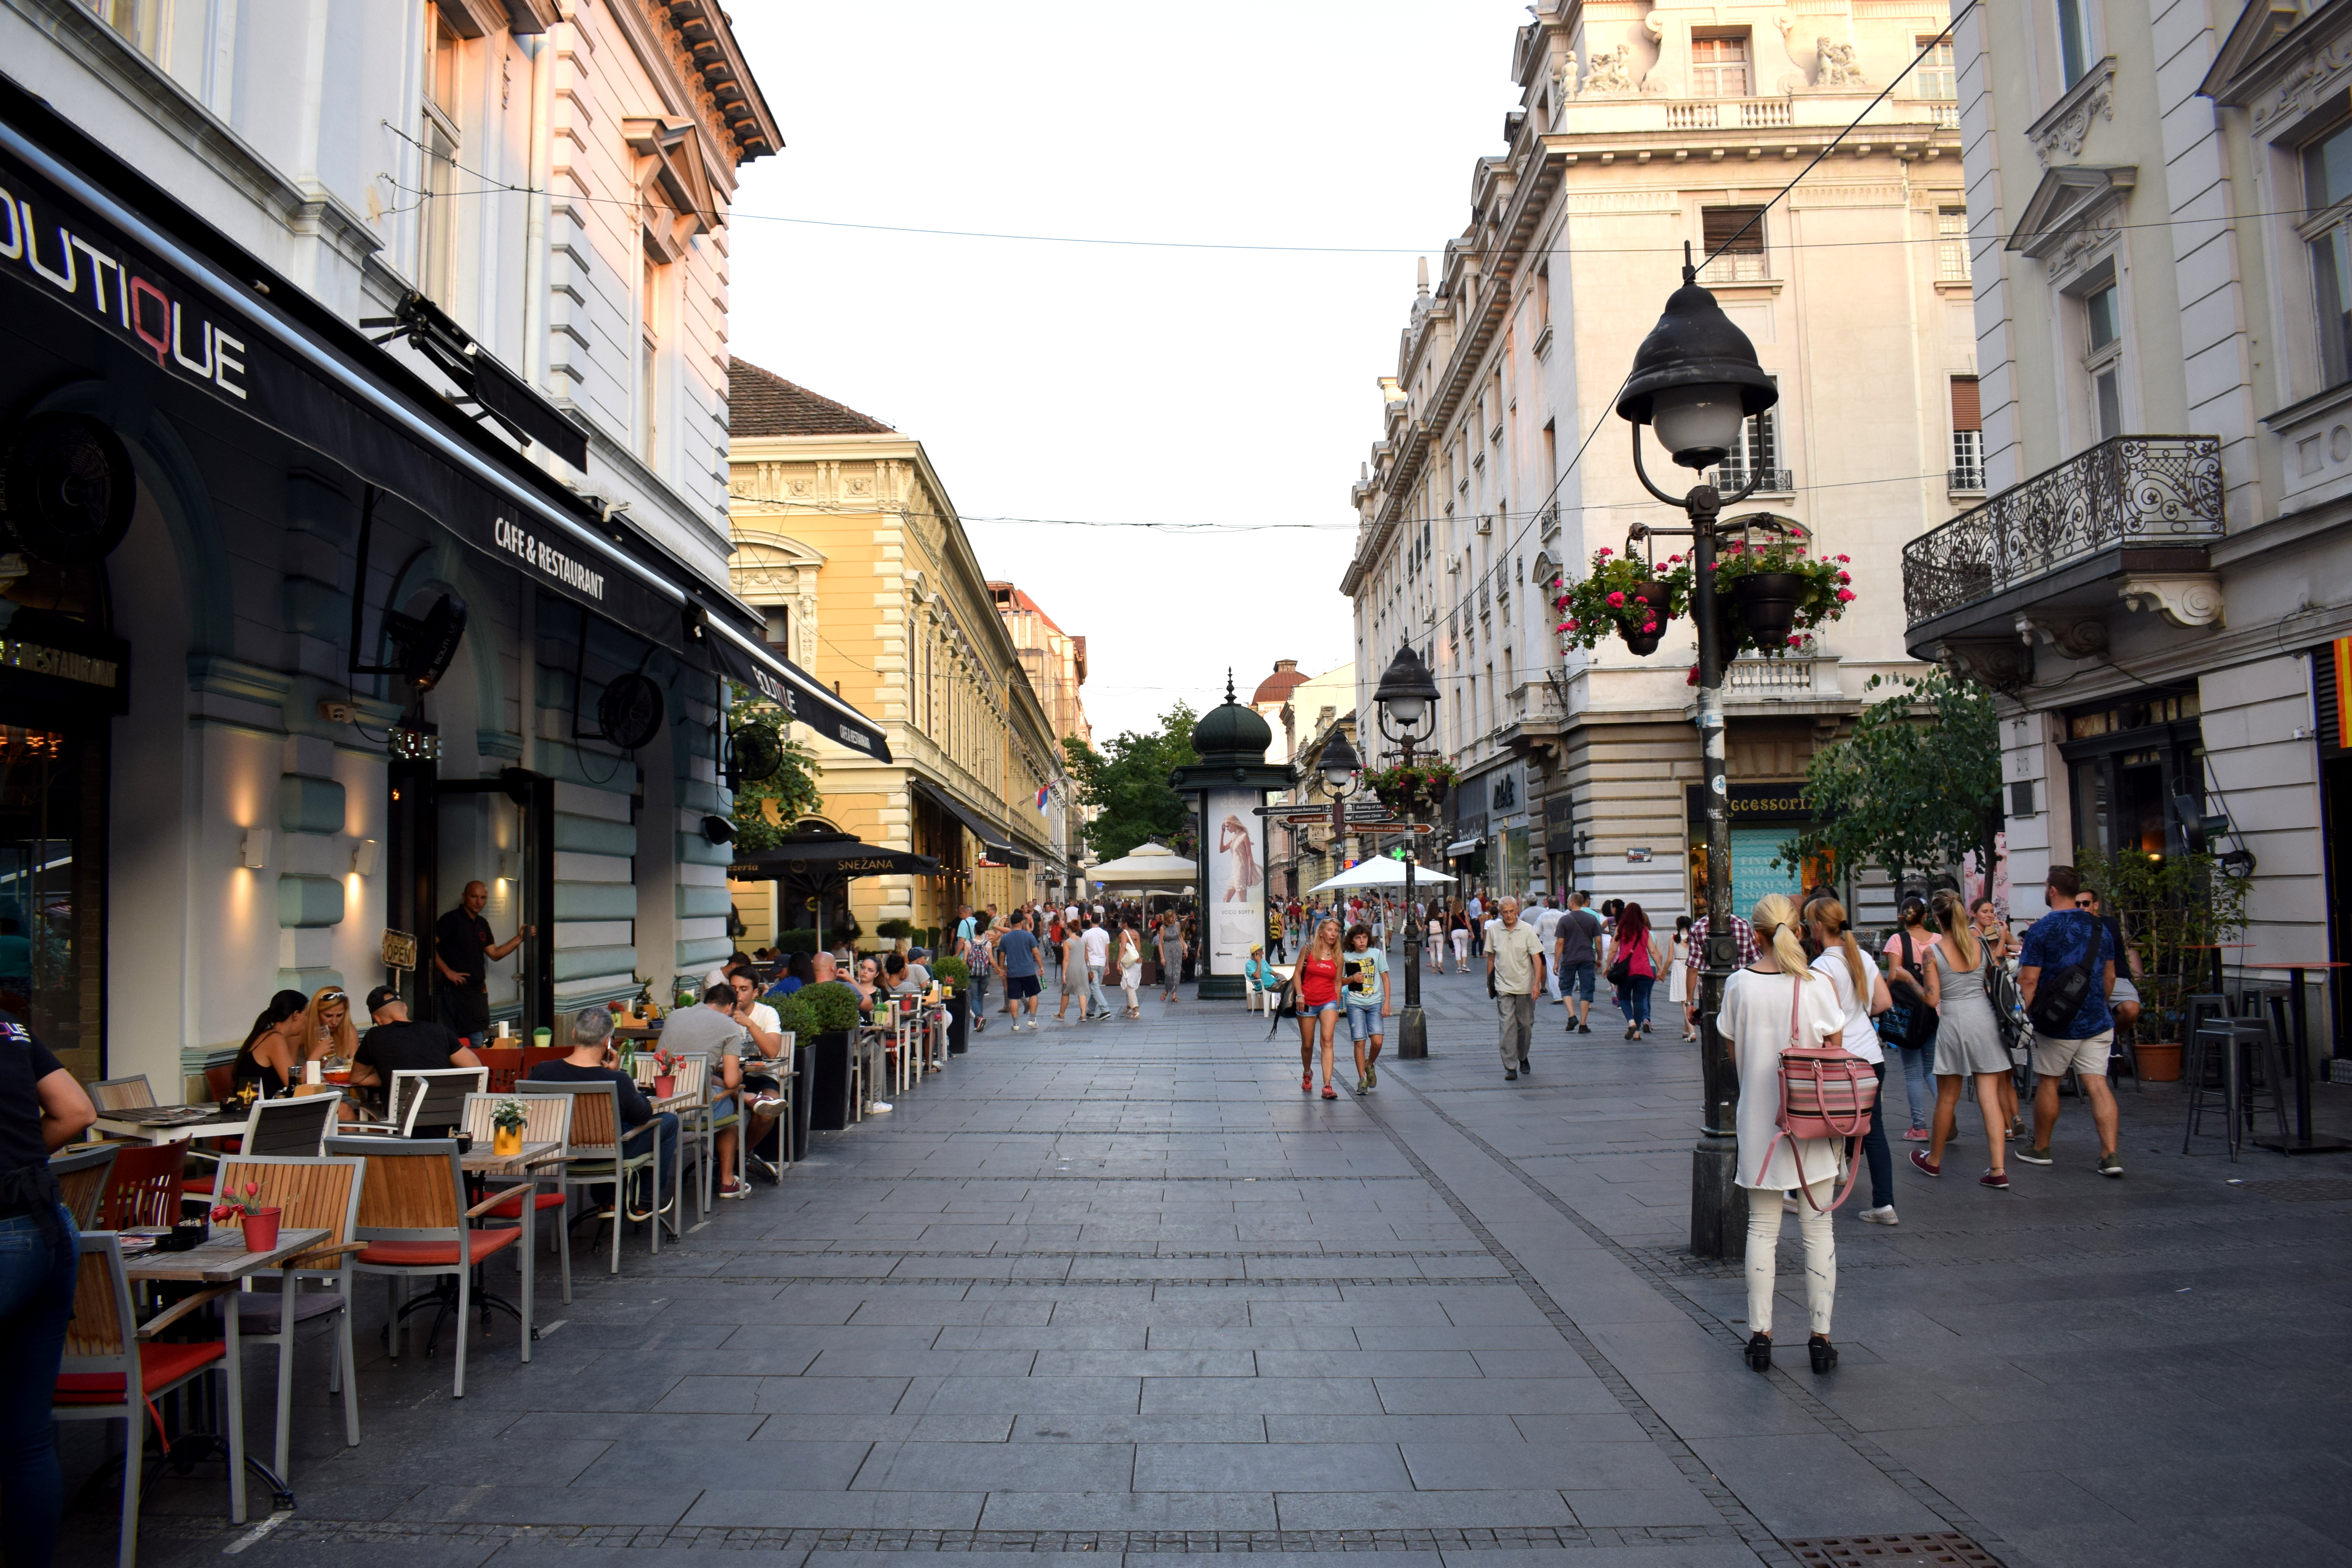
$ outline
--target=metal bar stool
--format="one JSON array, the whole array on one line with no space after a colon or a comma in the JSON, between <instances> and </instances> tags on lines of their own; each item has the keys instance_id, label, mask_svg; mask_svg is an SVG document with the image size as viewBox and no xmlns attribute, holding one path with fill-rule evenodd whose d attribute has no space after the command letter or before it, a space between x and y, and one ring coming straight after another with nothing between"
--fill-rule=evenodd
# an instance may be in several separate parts
<instances>
[{"instance_id":1,"label":"metal bar stool","mask_svg":"<svg viewBox=\"0 0 2352 1568\"><path fill-rule=\"evenodd\" d=\"M2259 1108L2246 1075L2247 1052L2257 1047L2262 1053L2261 1069L2269 1109L2276 1121L2283 1142L2287 1137L2284 1102L2285 1069L2276 1034L2268 1019L2224 1018L2204 1025L2191 1037L2190 1061L2186 1074L2191 1093L2182 1152L2200 1132L2208 1096L2218 1092L2226 1121L2224 1135L2231 1162L2238 1161L2245 1132ZM2208 1086L2209 1068L2219 1065L2220 1085Z\"/></svg>"}]
</instances>

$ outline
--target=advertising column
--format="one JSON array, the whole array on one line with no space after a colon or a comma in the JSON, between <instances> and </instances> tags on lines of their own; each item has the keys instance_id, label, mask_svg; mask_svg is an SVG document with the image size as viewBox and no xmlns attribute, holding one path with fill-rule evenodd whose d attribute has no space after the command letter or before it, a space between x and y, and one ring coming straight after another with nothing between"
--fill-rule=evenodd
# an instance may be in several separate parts
<instances>
[{"instance_id":1,"label":"advertising column","mask_svg":"<svg viewBox=\"0 0 2352 1568\"><path fill-rule=\"evenodd\" d=\"M1262 941L1265 931L1264 818L1255 813L1264 798L1263 790L1227 788L1203 791L1203 861L1202 885L1206 918L1203 923L1204 976L1242 976L1253 945Z\"/></svg>"}]
</instances>

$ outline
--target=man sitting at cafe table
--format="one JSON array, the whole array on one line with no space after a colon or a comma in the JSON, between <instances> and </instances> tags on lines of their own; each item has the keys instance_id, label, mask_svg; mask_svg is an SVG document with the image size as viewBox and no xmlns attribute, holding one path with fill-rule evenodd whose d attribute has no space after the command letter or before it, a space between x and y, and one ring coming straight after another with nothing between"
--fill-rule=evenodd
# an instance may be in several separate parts
<instances>
[{"instance_id":1,"label":"man sitting at cafe table","mask_svg":"<svg viewBox=\"0 0 2352 1568\"><path fill-rule=\"evenodd\" d=\"M537 1063L525 1081L610 1082L615 1085L625 1152L632 1158L645 1151L643 1131L649 1122L657 1126L658 1168L666 1175L675 1169L680 1119L672 1111L655 1112L631 1076L619 1068L612 1044L613 1016L608 1008L598 1006L579 1010L571 1021L571 1050L563 1059ZM610 1207L610 1187L591 1188L591 1201Z\"/></svg>"},{"instance_id":2,"label":"man sitting at cafe table","mask_svg":"<svg viewBox=\"0 0 2352 1568\"><path fill-rule=\"evenodd\" d=\"M705 989L701 1005L672 1014L665 1024L658 1043L664 1049L704 1054L717 1058L710 1113L715 1120L729 1117L743 1087L741 1060L751 1031L738 1014L743 1001L733 983L722 981ZM730 1198L747 1196L749 1189L733 1176L735 1128L728 1126L717 1133L715 1154L720 1178L718 1195Z\"/></svg>"},{"instance_id":3,"label":"man sitting at cafe table","mask_svg":"<svg viewBox=\"0 0 2352 1568\"><path fill-rule=\"evenodd\" d=\"M394 1072L482 1067L477 1055L441 1024L411 1020L404 999L392 987L380 985L367 994L366 1001L373 1026L362 1037L350 1071L350 1082L373 1108L383 1110ZM354 1118L356 1108L347 1100L341 1110L345 1121Z\"/></svg>"},{"instance_id":4,"label":"man sitting at cafe table","mask_svg":"<svg viewBox=\"0 0 2352 1568\"><path fill-rule=\"evenodd\" d=\"M772 1119L781 1113L784 1102L777 1075L791 1070L791 1064L782 1059L782 1032L776 1009L759 999L759 978L751 965L730 965L727 974L737 994L736 1019L742 1024L755 1054L745 1054L742 1083L753 1121L751 1150L759 1153L773 1132Z\"/></svg>"}]
</instances>

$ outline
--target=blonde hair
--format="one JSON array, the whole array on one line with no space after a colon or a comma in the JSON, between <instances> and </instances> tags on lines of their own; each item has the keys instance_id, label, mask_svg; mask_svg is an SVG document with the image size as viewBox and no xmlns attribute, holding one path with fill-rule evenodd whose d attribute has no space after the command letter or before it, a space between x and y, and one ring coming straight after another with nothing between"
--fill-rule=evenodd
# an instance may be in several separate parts
<instances>
[{"instance_id":1,"label":"blonde hair","mask_svg":"<svg viewBox=\"0 0 2352 1568\"><path fill-rule=\"evenodd\" d=\"M1936 924L1947 941L1952 943L1961 961L1958 967L1965 970L1975 970L1981 961L1982 950L1964 900L1949 889L1938 889L1933 896L1931 902Z\"/></svg>"},{"instance_id":2,"label":"blonde hair","mask_svg":"<svg viewBox=\"0 0 2352 1568\"><path fill-rule=\"evenodd\" d=\"M1797 910L1789 897L1775 892L1759 900L1751 911L1750 923L1759 936L1768 941L1779 963L1786 972L1801 979L1813 976L1796 932Z\"/></svg>"},{"instance_id":3,"label":"blonde hair","mask_svg":"<svg viewBox=\"0 0 2352 1568\"><path fill-rule=\"evenodd\" d=\"M1846 922L1848 913L1834 897L1824 895L1816 899L1810 907L1811 918L1820 924L1826 938L1843 947L1846 965L1856 996L1866 1009L1870 990L1864 957Z\"/></svg>"},{"instance_id":4,"label":"blonde hair","mask_svg":"<svg viewBox=\"0 0 2352 1568\"><path fill-rule=\"evenodd\" d=\"M353 1010L349 996L341 986L329 985L315 992L307 1006L306 1030L302 1047L305 1058L320 1049L318 1039L325 1010L330 1005L341 1004L344 1017L335 1032L330 1053L348 1061L355 1057L358 1049L358 1037L352 1015Z\"/></svg>"},{"instance_id":5,"label":"blonde hair","mask_svg":"<svg viewBox=\"0 0 2352 1568\"><path fill-rule=\"evenodd\" d=\"M1311 949L1320 954L1323 951L1323 931L1327 926L1335 932L1335 939L1331 945L1330 952L1336 955L1345 951L1345 939L1339 920L1327 914L1318 920L1310 944Z\"/></svg>"}]
</instances>

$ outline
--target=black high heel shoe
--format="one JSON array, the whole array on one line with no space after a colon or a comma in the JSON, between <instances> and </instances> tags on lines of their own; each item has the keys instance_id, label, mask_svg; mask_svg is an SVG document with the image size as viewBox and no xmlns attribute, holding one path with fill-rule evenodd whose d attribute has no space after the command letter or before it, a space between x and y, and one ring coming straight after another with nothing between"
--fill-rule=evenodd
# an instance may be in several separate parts
<instances>
[{"instance_id":1,"label":"black high heel shoe","mask_svg":"<svg viewBox=\"0 0 2352 1568\"><path fill-rule=\"evenodd\" d=\"M1810 1338L1808 1345L1812 1373L1824 1373L1835 1369L1838 1360L1838 1352L1824 1336L1816 1334Z\"/></svg>"},{"instance_id":2,"label":"black high heel shoe","mask_svg":"<svg viewBox=\"0 0 2352 1568\"><path fill-rule=\"evenodd\" d=\"M1771 1366L1772 1342L1769 1334L1759 1331L1751 1335L1745 1351L1745 1358L1751 1368L1759 1373L1769 1372Z\"/></svg>"}]
</instances>

